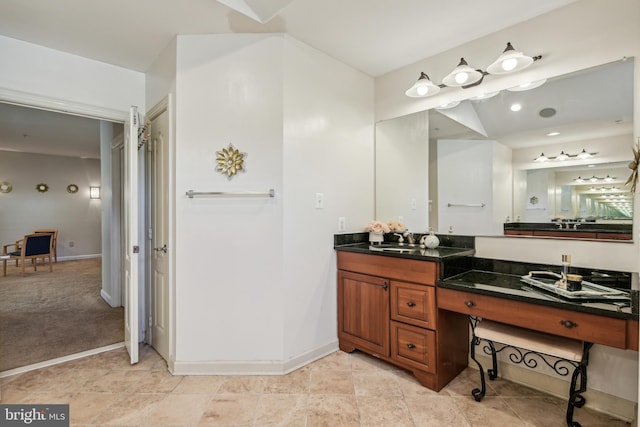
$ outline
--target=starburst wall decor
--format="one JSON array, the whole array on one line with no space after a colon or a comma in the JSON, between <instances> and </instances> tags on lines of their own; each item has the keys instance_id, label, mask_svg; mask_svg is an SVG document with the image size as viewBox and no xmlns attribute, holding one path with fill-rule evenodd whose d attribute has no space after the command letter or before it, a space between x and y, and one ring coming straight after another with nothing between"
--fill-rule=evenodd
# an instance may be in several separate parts
<instances>
[{"instance_id":1,"label":"starburst wall decor","mask_svg":"<svg viewBox=\"0 0 640 427\"><path fill-rule=\"evenodd\" d=\"M229 180L240 171L245 172L244 164L244 160L248 153L243 153L238 150L230 143L228 147L216 152L216 161L217 163L216 170L226 176Z\"/></svg>"}]
</instances>

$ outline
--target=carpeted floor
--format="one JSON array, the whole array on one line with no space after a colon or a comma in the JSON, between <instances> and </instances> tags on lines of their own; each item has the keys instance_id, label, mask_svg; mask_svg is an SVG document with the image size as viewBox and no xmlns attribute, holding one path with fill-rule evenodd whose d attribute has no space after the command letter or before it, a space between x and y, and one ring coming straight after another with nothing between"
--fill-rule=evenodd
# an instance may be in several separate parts
<instances>
[{"instance_id":1,"label":"carpeted floor","mask_svg":"<svg viewBox=\"0 0 640 427\"><path fill-rule=\"evenodd\" d=\"M123 308L111 308L100 296L101 284L101 261L100 258L53 263L53 274L48 271L48 266L38 266L38 272L29 267L24 277L20 276L20 270L12 263L8 264L6 277L0 277L0 372L11 369L123 341Z\"/></svg>"}]
</instances>

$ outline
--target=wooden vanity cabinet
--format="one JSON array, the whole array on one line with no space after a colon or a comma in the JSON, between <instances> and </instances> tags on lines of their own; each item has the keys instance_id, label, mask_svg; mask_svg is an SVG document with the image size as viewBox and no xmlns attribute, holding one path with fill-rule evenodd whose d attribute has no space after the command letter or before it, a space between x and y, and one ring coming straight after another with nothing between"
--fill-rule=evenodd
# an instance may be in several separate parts
<instances>
[{"instance_id":1,"label":"wooden vanity cabinet","mask_svg":"<svg viewBox=\"0 0 640 427\"><path fill-rule=\"evenodd\" d=\"M468 322L466 316L437 310L435 285L439 272L439 264L435 262L338 251L337 255L338 263L338 334L340 349L349 353L357 349L411 371L423 386L438 391L467 366L468 350Z\"/></svg>"}]
</instances>

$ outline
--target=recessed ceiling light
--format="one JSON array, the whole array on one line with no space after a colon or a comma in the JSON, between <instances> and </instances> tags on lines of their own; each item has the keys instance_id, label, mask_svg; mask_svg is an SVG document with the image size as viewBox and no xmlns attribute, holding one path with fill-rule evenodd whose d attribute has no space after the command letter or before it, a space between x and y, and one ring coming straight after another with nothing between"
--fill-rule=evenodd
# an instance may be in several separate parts
<instances>
[{"instance_id":1,"label":"recessed ceiling light","mask_svg":"<svg viewBox=\"0 0 640 427\"><path fill-rule=\"evenodd\" d=\"M515 103L511 105L510 108L511 111L516 112L520 111L522 109L522 105L518 103Z\"/></svg>"},{"instance_id":2,"label":"recessed ceiling light","mask_svg":"<svg viewBox=\"0 0 640 427\"><path fill-rule=\"evenodd\" d=\"M550 132L545 135L547 136L556 136L560 134L560 132L554 131L552 132Z\"/></svg>"}]
</instances>

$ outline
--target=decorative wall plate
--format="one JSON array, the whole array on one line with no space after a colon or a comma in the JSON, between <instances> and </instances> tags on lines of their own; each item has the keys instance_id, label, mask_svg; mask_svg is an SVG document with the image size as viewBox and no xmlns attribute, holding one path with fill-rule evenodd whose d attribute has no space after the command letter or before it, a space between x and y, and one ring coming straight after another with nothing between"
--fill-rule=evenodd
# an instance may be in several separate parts
<instances>
[{"instance_id":1,"label":"decorative wall plate","mask_svg":"<svg viewBox=\"0 0 640 427\"><path fill-rule=\"evenodd\" d=\"M69 193L77 193L79 188L78 187L76 184L69 184L67 187L68 194Z\"/></svg>"},{"instance_id":2,"label":"decorative wall plate","mask_svg":"<svg viewBox=\"0 0 640 427\"><path fill-rule=\"evenodd\" d=\"M217 163L216 170L226 176L230 180L238 171L245 171L244 166L244 159L248 153L242 153L235 149L231 143L230 143L228 147L221 150L216 153L216 161Z\"/></svg>"},{"instance_id":3,"label":"decorative wall plate","mask_svg":"<svg viewBox=\"0 0 640 427\"><path fill-rule=\"evenodd\" d=\"M0 192L3 193L10 193L12 190L12 185L8 182L0 182Z\"/></svg>"},{"instance_id":4,"label":"decorative wall plate","mask_svg":"<svg viewBox=\"0 0 640 427\"><path fill-rule=\"evenodd\" d=\"M41 183L36 186L37 191L43 193L47 192L49 188L47 184L43 183Z\"/></svg>"}]
</instances>

